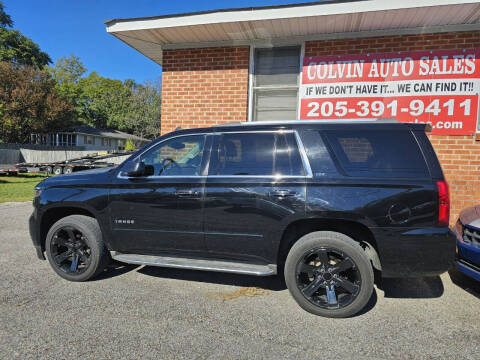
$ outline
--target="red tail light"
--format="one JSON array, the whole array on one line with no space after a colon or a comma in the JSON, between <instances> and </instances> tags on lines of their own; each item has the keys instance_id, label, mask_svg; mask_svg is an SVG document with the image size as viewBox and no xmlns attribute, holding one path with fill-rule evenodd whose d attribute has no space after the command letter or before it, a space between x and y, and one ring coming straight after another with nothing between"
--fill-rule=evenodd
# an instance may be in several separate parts
<instances>
[{"instance_id":1,"label":"red tail light","mask_svg":"<svg viewBox=\"0 0 480 360\"><path fill-rule=\"evenodd\" d=\"M437 181L438 193L439 198L438 221L438 226L449 226L450 214L450 202L448 182L444 181Z\"/></svg>"}]
</instances>

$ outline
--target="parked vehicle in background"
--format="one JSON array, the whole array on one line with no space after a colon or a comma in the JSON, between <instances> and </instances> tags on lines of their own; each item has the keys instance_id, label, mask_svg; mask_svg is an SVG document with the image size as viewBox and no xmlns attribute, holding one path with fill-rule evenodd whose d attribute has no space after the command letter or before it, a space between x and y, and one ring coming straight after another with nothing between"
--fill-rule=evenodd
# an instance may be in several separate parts
<instances>
[{"instance_id":1,"label":"parked vehicle in background","mask_svg":"<svg viewBox=\"0 0 480 360\"><path fill-rule=\"evenodd\" d=\"M480 281L480 205L476 205L468 208L462 211L456 224L455 230L457 241L457 266L459 271L471 278Z\"/></svg>"},{"instance_id":2,"label":"parked vehicle in background","mask_svg":"<svg viewBox=\"0 0 480 360\"><path fill-rule=\"evenodd\" d=\"M405 124L389 121L330 122L326 121L263 122L257 122L178 131L163 136L138 151L117 168L100 169L47 179L37 186L33 214L30 219L30 233L40 259L47 257L52 267L61 277L73 281L85 281L99 274L111 258L127 263L266 276L283 273L290 292L301 307L314 314L331 317L346 317L359 312L368 302L374 288L374 268L385 277L437 276L454 265L455 238L449 227L449 192L439 162L425 132L427 125Z\"/></svg>"}]
</instances>

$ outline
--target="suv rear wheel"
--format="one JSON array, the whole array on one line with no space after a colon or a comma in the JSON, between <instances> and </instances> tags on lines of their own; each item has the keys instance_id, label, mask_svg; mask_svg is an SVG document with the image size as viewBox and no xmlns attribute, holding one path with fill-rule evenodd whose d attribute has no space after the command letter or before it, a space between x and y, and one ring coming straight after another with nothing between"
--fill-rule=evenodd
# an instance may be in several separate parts
<instances>
[{"instance_id":1,"label":"suv rear wheel","mask_svg":"<svg viewBox=\"0 0 480 360\"><path fill-rule=\"evenodd\" d=\"M341 233L325 231L321 231L308 234L299 239L290 250L285 265L285 281L290 292L299 305L308 312L321 316L338 318L351 316L363 309L369 300L373 291L374 275L369 259L359 244L349 237Z\"/></svg>"},{"instance_id":2,"label":"suv rear wheel","mask_svg":"<svg viewBox=\"0 0 480 360\"><path fill-rule=\"evenodd\" d=\"M48 232L45 246L48 260L55 272L62 277L71 281L86 281L98 275L105 267L109 261L109 256L103 242L101 230L96 219L87 216L79 215L72 215L61 219L54 224Z\"/></svg>"}]
</instances>

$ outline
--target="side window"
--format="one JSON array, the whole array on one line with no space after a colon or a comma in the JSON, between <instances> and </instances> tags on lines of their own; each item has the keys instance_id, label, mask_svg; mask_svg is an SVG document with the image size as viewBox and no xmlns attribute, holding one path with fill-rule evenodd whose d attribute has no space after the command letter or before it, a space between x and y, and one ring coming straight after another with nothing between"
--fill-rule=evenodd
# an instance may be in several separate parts
<instances>
[{"instance_id":1,"label":"side window","mask_svg":"<svg viewBox=\"0 0 480 360\"><path fill-rule=\"evenodd\" d=\"M154 167L154 176L200 176L201 164L204 150L205 136L196 135L194 136L187 136L171 139L164 142L141 156L141 161L148 165Z\"/></svg>"},{"instance_id":2,"label":"side window","mask_svg":"<svg viewBox=\"0 0 480 360\"><path fill-rule=\"evenodd\" d=\"M336 167L319 131L313 130L305 130L300 132L300 136L302 140L314 177L319 177L338 174Z\"/></svg>"},{"instance_id":3,"label":"side window","mask_svg":"<svg viewBox=\"0 0 480 360\"><path fill-rule=\"evenodd\" d=\"M392 178L400 178L429 177L429 172L424 157L412 133L408 131L396 132L378 130L380 131L326 131L326 136L342 167L349 176L354 176Z\"/></svg>"},{"instance_id":4,"label":"side window","mask_svg":"<svg viewBox=\"0 0 480 360\"><path fill-rule=\"evenodd\" d=\"M292 134L260 133L226 133L217 137L215 144L216 151L213 151L210 166L209 175L238 176L261 176L284 175L294 175L303 176L304 172L303 165L294 139Z\"/></svg>"}]
</instances>

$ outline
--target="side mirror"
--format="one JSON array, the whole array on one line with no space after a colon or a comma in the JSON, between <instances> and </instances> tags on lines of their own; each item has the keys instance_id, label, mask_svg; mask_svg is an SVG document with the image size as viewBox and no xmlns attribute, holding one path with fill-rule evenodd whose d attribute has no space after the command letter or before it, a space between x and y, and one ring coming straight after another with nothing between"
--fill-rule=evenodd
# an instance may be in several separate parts
<instances>
[{"instance_id":1,"label":"side mirror","mask_svg":"<svg viewBox=\"0 0 480 360\"><path fill-rule=\"evenodd\" d=\"M129 177L139 177L150 176L154 174L154 170L153 166L149 165L145 165L145 163L141 161L137 161L135 162L129 163L123 171L124 174Z\"/></svg>"}]
</instances>

